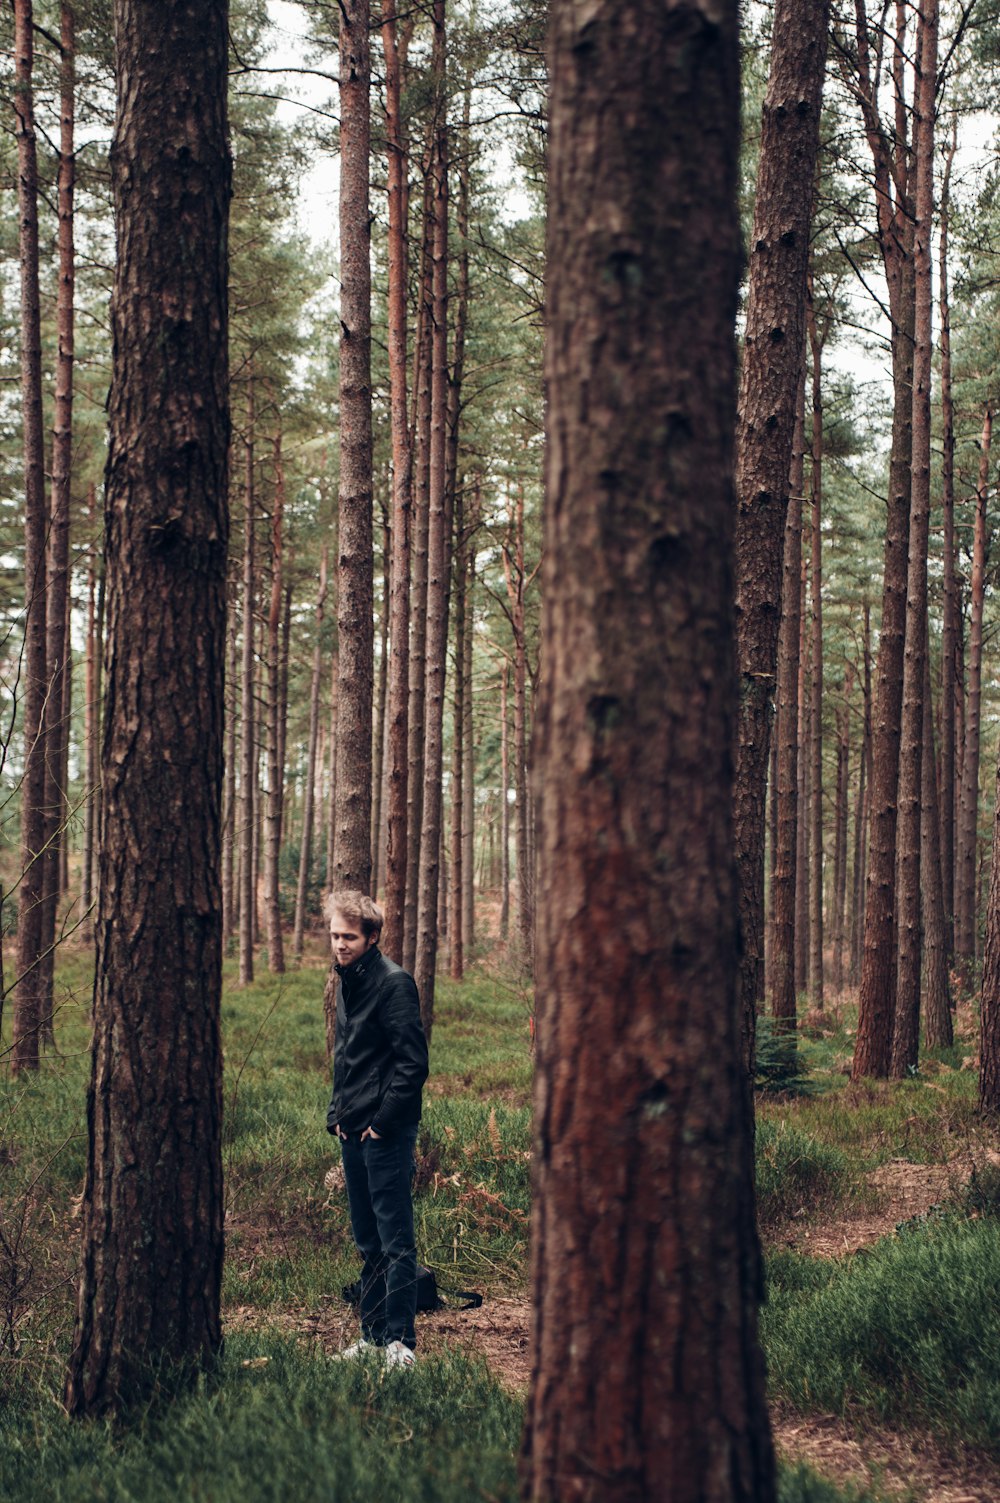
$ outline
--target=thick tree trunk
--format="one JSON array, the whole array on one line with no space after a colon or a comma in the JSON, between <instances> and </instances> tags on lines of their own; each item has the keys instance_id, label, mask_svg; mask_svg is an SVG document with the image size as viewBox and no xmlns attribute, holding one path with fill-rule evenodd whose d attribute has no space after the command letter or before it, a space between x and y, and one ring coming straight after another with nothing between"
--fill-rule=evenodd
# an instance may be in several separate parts
<instances>
[{"instance_id":1,"label":"thick tree trunk","mask_svg":"<svg viewBox=\"0 0 1000 1503\"><path fill-rule=\"evenodd\" d=\"M340 394L341 443L338 543L338 763L335 802L334 887L369 890L371 869L372 708L374 667L373 602L371 344L370 199L370 0L344 0L340 7L340 61L341 155L340 212L341 291Z\"/></svg>"},{"instance_id":2,"label":"thick tree trunk","mask_svg":"<svg viewBox=\"0 0 1000 1503\"><path fill-rule=\"evenodd\" d=\"M956 918L955 955L965 987L971 983L975 953L976 906L975 897L979 781L983 624L987 530L986 522L992 426L992 410L986 407L980 450L980 464L976 503L972 565L965 729L956 866Z\"/></svg>"},{"instance_id":3,"label":"thick tree trunk","mask_svg":"<svg viewBox=\"0 0 1000 1503\"><path fill-rule=\"evenodd\" d=\"M315 615L315 634L310 687L308 737L303 802L302 832L293 927L293 957L296 964L301 964L304 945L305 918L312 861L316 772L322 672L322 630L327 590L328 554L324 548L321 560Z\"/></svg>"},{"instance_id":4,"label":"thick tree trunk","mask_svg":"<svg viewBox=\"0 0 1000 1503\"><path fill-rule=\"evenodd\" d=\"M954 498L954 406L952 392L950 304L948 282L949 189L952 166L957 148L957 118L956 114L941 188L939 272L941 412L941 486L943 525L943 623L942 628L940 840L947 955L950 959L954 948L955 877L956 729L956 648L958 632L959 598L955 569Z\"/></svg>"},{"instance_id":5,"label":"thick tree trunk","mask_svg":"<svg viewBox=\"0 0 1000 1503\"><path fill-rule=\"evenodd\" d=\"M388 350L390 375L393 476L391 547L390 644L387 741L387 821L383 945L384 952L399 963L402 959L407 867L407 831L410 597L412 502L412 449L410 444L407 387L407 291L408 269L406 227L408 161L401 114L401 65L395 19L391 5L382 25L386 75L385 84L388 163Z\"/></svg>"},{"instance_id":6,"label":"thick tree trunk","mask_svg":"<svg viewBox=\"0 0 1000 1503\"><path fill-rule=\"evenodd\" d=\"M275 487L272 517L272 558L271 591L267 624L267 771L268 793L265 820L265 890L264 901L269 970L282 975L285 970L283 934L280 910L279 871L284 780L284 769L281 757L281 722L280 628L283 582L283 522L285 498L285 485L280 430L274 441Z\"/></svg>"},{"instance_id":7,"label":"thick tree trunk","mask_svg":"<svg viewBox=\"0 0 1000 1503\"><path fill-rule=\"evenodd\" d=\"M829 0L776 0L770 73L763 106L753 229L750 244L749 284L736 446L736 574L737 648L741 687L735 766L735 832L743 954L740 973L746 1066L752 1074L756 1015L764 1003L763 950L764 920L764 815L771 718L775 689L785 527L796 404L800 377L810 220L829 20Z\"/></svg>"},{"instance_id":8,"label":"thick tree trunk","mask_svg":"<svg viewBox=\"0 0 1000 1503\"><path fill-rule=\"evenodd\" d=\"M777 831L773 888L772 1007L778 1031L794 1032L796 1019L795 954L795 908L798 817L798 700L801 597L802 521L804 466L804 364L801 369L793 443L784 546L782 604L777 663L777 720L775 736L778 752L776 787Z\"/></svg>"},{"instance_id":9,"label":"thick tree trunk","mask_svg":"<svg viewBox=\"0 0 1000 1503\"><path fill-rule=\"evenodd\" d=\"M898 913L898 974L891 1075L903 1079L918 1064L922 941L921 836L923 793L924 702L927 642L927 560L930 514L931 398L933 347L932 248L934 201L933 129L937 67L938 0L921 0L918 37L918 70L913 137L915 159L914 328L911 493L899 775L897 849Z\"/></svg>"},{"instance_id":10,"label":"thick tree trunk","mask_svg":"<svg viewBox=\"0 0 1000 1503\"><path fill-rule=\"evenodd\" d=\"M254 880L254 859L255 787L257 770L254 653L255 565L254 380L251 373L247 398L247 429L245 441L245 486L241 674L241 731L238 847L239 857L239 980L241 987L254 980L254 942L256 898Z\"/></svg>"},{"instance_id":11,"label":"thick tree trunk","mask_svg":"<svg viewBox=\"0 0 1000 1503\"><path fill-rule=\"evenodd\" d=\"M544 598L540 871L533 1232L534 1360L524 1444L524 1499L555 1502L767 1503L774 1495L773 1461L755 1319L760 1280L753 1207L751 1145L741 1044L731 762L737 709L732 612L734 321L739 254L735 202L739 77L736 5L678 10L642 0L596 12L559 0L552 6L549 265L560 269L548 289L546 371L549 398Z\"/></svg>"},{"instance_id":12,"label":"thick tree trunk","mask_svg":"<svg viewBox=\"0 0 1000 1503\"><path fill-rule=\"evenodd\" d=\"M191 9L138 0L116 0L118 109L112 161L118 247L112 313L115 358L110 401L106 507L109 617L108 678L92 1075L88 1099L88 1166L83 1201L83 1267L65 1401L72 1414L98 1413L143 1397L163 1383L165 1364L204 1366L221 1346L220 1295L223 1247L222 1126L220 818L228 528L227 226L230 168L226 115L228 30L225 0Z\"/></svg>"},{"instance_id":13,"label":"thick tree trunk","mask_svg":"<svg viewBox=\"0 0 1000 1503\"><path fill-rule=\"evenodd\" d=\"M43 948L44 848L48 834L45 807L47 789L44 721L47 690L46 635L46 543L48 527L44 466L39 274L38 178L33 96L33 11L31 0L14 0L15 85L13 99L18 159L22 431L24 464L24 586L23 711L24 767L21 783L21 871L17 894L18 912L12 1064L14 1073L38 1069L40 1029L45 1008L39 959Z\"/></svg>"},{"instance_id":14,"label":"thick tree trunk","mask_svg":"<svg viewBox=\"0 0 1000 1503\"><path fill-rule=\"evenodd\" d=\"M430 1040L433 1025L442 824L443 717L450 575L450 546L446 489L448 376L448 141L445 98L443 90L445 45L444 0L434 0L434 75L440 86L436 107L436 131L434 165L433 309L427 565L427 626L424 717L424 781L414 975L418 987L424 1032Z\"/></svg>"}]
</instances>

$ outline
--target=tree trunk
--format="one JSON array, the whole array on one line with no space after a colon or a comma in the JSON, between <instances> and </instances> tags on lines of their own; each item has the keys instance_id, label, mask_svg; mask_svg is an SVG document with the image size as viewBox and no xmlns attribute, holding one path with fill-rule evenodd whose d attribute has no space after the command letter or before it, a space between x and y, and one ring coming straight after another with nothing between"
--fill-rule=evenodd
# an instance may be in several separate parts
<instances>
[{"instance_id":1,"label":"tree trunk","mask_svg":"<svg viewBox=\"0 0 1000 1503\"><path fill-rule=\"evenodd\" d=\"M766 778L776 673L785 529L796 405L800 376L810 223L829 20L829 0L776 0L770 73L762 111L761 139L750 255L746 327L740 387L735 479L737 502L736 561L737 654L741 683L735 774L735 833L743 950L740 974L746 1067L752 1075L756 1013L763 1007L764 829Z\"/></svg>"},{"instance_id":2,"label":"tree trunk","mask_svg":"<svg viewBox=\"0 0 1000 1503\"><path fill-rule=\"evenodd\" d=\"M114 366L109 409L106 514L110 628L92 1074L88 1100L88 1166L83 1201L83 1266L65 1403L73 1415L119 1409L159 1388L168 1364L206 1366L221 1346L220 1289L223 1256L220 839L228 519L227 224L230 172L227 120L227 15L223 0L194 8L116 0L118 113L111 155L119 251L112 304Z\"/></svg>"},{"instance_id":3,"label":"tree trunk","mask_svg":"<svg viewBox=\"0 0 1000 1503\"><path fill-rule=\"evenodd\" d=\"M423 1027L429 1042L433 1028L442 822L442 739L450 574L448 521L446 487L448 377L448 137L444 88L445 0L434 0L434 76L438 83L434 172L433 306L427 569L427 624L424 719L424 781L414 975L420 997Z\"/></svg>"},{"instance_id":4,"label":"tree trunk","mask_svg":"<svg viewBox=\"0 0 1000 1503\"><path fill-rule=\"evenodd\" d=\"M775 737L778 750L776 787L777 829L773 891L772 1006L778 1032L795 1032L796 1018L795 951L795 914L798 811L798 706L802 561L802 521L804 466L804 365L800 363L800 378L793 443L784 546L782 604L777 663L777 721Z\"/></svg>"},{"instance_id":5,"label":"tree trunk","mask_svg":"<svg viewBox=\"0 0 1000 1503\"><path fill-rule=\"evenodd\" d=\"M941 191L939 268L941 411L941 482L943 525L943 621L942 632L940 839L947 956L954 953L955 873L956 733L956 649L958 630L959 599L955 568L954 500L954 406L952 392L950 308L948 278L949 191L952 166L957 148L957 119L955 115Z\"/></svg>"},{"instance_id":6,"label":"tree trunk","mask_svg":"<svg viewBox=\"0 0 1000 1503\"><path fill-rule=\"evenodd\" d=\"M473 617L475 582L475 546L470 546L467 551L466 626L463 644L462 669L465 685L463 700L464 712L464 770L463 781L464 803L462 827L463 831L463 861L462 928L465 957L468 961L475 942L475 761L473 703ZM478 485L474 500L474 515L477 522L480 515Z\"/></svg>"},{"instance_id":7,"label":"tree trunk","mask_svg":"<svg viewBox=\"0 0 1000 1503\"><path fill-rule=\"evenodd\" d=\"M408 160L401 113L401 65L395 19L391 5L382 26L386 76L385 80L389 222L388 245L388 351L390 376L393 473L391 584L387 746L387 823L383 949L395 961L402 961L407 868L407 828L411 531L412 523L412 449L410 445L407 388L407 293L408 265L406 236Z\"/></svg>"},{"instance_id":8,"label":"tree trunk","mask_svg":"<svg viewBox=\"0 0 1000 1503\"><path fill-rule=\"evenodd\" d=\"M455 601L454 634L453 719L451 780L451 860L449 909L452 916L449 947L450 977L459 982L464 976L463 915L464 864L465 850L463 824L465 811L464 778L466 764L464 739L466 730L465 697L466 686L464 656L466 632L467 567L464 508L462 495L457 495L455 513L454 597Z\"/></svg>"},{"instance_id":9,"label":"tree trunk","mask_svg":"<svg viewBox=\"0 0 1000 1503\"><path fill-rule=\"evenodd\" d=\"M316 769L320 707L320 692L322 669L322 630L327 589L328 555L325 547L321 558L315 617L315 636L310 687L308 738L303 803L302 833L293 926L293 957L297 965L301 963L304 945L305 917L312 864Z\"/></svg>"},{"instance_id":10,"label":"tree trunk","mask_svg":"<svg viewBox=\"0 0 1000 1503\"><path fill-rule=\"evenodd\" d=\"M992 864L987 912L981 1003L980 1029L979 1106L984 1115L995 1120L1000 1119L1000 763L998 766L992 849Z\"/></svg>"},{"instance_id":11,"label":"tree trunk","mask_svg":"<svg viewBox=\"0 0 1000 1503\"><path fill-rule=\"evenodd\" d=\"M38 987L42 1043L52 1044L54 1035L52 1006L55 951L62 865L67 838L67 803L64 768L68 746L68 721L64 711L71 670L67 651L70 584L69 542L73 428L74 321L74 229L73 210L75 175L74 129L75 107L75 63L73 9L63 0L60 6L60 141L58 165L58 231L57 354L55 379L51 503L48 527L46 623L46 694L43 737L46 767L45 817L46 821Z\"/></svg>"},{"instance_id":12,"label":"tree trunk","mask_svg":"<svg viewBox=\"0 0 1000 1503\"><path fill-rule=\"evenodd\" d=\"M379 633L380 647L376 694L373 719L371 862L371 891L373 896L378 894L382 872L381 850L382 846L383 781L386 747L386 712L389 644L388 636L391 586L390 575L390 561L391 539L387 513L383 510L383 570Z\"/></svg>"},{"instance_id":13,"label":"tree trunk","mask_svg":"<svg viewBox=\"0 0 1000 1503\"><path fill-rule=\"evenodd\" d=\"M972 565L965 732L956 864L956 920L955 953L963 983L967 988L971 983L974 965L976 920L975 883L977 843L980 743L983 623L987 527L986 522L992 425L992 411L988 405L985 413L980 450L979 481L977 491Z\"/></svg>"},{"instance_id":14,"label":"tree trunk","mask_svg":"<svg viewBox=\"0 0 1000 1503\"><path fill-rule=\"evenodd\" d=\"M895 110L894 143L877 113L877 84L863 8L858 8L857 49L858 89L874 170L879 242L887 284L892 325L893 421L886 531L882 616L879 644L870 803L870 832L865 909L865 924L858 1025L852 1071L853 1078L887 1076L891 1059L896 991L896 829L910 503L914 321L913 208L907 181L907 121L904 82L906 7L897 0L897 36L892 58Z\"/></svg>"},{"instance_id":15,"label":"tree trunk","mask_svg":"<svg viewBox=\"0 0 1000 1503\"><path fill-rule=\"evenodd\" d=\"M514 513L504 550L504 569L508 600L508 613L512 629L514 656L513 754L516 816L517 935L521 962L529 966L534 944L534 873L531 855L531 814L527 758L527 661L525 619L526 568L524 542L524 487L519 482Z\"/></svg>"},{"instance_id":16,"label":"tree trunk","mask_svg":"<svg viewBox=\"0 0 1000 1503\"><path fill-rule=\"evenodd\" d=\"M835 994L839 997L844 985L844 955L847 875L848 821L848 799L850 744L850 701L853 689L855 671L853 663L848 663L843 688L843 701L837 712L837 766L835 790L834 833L833 936L833 963L832 982Z\"/></svg>"},{"instance_id":17,"label":"tree trunk","mask_svg":"<svg viewBox=\"0 0 1000 1503\"><path fill-rule=\"evenodd\" d=\"M797 798L798 812L795 878L795 995L805 994L808 980L809 938L809 903L808 899L809 851L809 811L810 765L808 754L808 740L810 721L809 675L808 669L809 651L807 600L809 551L803 547L800 580L800 625L797 700Z\"/></svg>"},{"instance_id":18,"label":"tree trunk","mask_svg":"<svg viewBox=\"0 0 1000 1503\"><path fill-rule=\"evenodd\" d=\"M546 500L542 701L538 720L541 808L538 938L533 1241L533 1372L523 1450L525 1499L559 1502L767 1503L774 1495L774 1465L755 1321L760 1278L753 1205L751 1139L742 1056L731 770L737 708L732 611L734 324L739 242L735 205L739 82L736 5L674 9L643 0L585 14L567 0L552 5L549 265L560 269L548 287Z\"/></svg>"},{"instance_id":19,"label":"tree trunk","mask_svg":"<svg viewBox=\"0 0 1000 1503\"><path fill-rule=\"evenodd\" d=\"M39 273L38 178L33 96L33 11L31 0L14 0L15 85L13 99L18 159L22 431L24 464L25 613L23 661L23 722L24 756L21 786L21 872L17 892L18 914L12 1067L15 1074L39 1068L39 1029L44 1013L43 979L39 966L43 938L44 848L47 837L44 719L47 690L46 635L46 542L48 527L44 463Z\"/></svg>"},{"instance_id":20,"label":"tree trunk","mask_svg":"<svg viewBox=\"0 0 1000 1503\"><path fill-rule=\"evenodd\" d=\"M247 429L245 441L245 499L241 681L241 721L239 859L239 981L241 986L250 984L254 978L255 889L253 852L255 815L255 786L257 772L254 657L255 559L254 410L254 382L251 372L247 397Z\"/></svg>"},{"instance_id":21,"label":"tree trunk","mask_svg":"<svg viewBox=\"0 0 1000 1503\"><path fill-rule=\"evenodd\" d=\"M339 496L338 643L338 763L335 802L335 868L331 886L369 891L371 870L372 711L374 666L373 603L371 344L370 199L370 0L344 0L340 7L340 61L341 155L340 216L341 290L340 393L341 447Z\"/></svg>"},{"instance_id":22,"label":"tree trunk","mask_svg":"<svg viewBox=\"0 0 1000 1503\"><path fill-rule=\"evenodd\" d=\"M227 648L225 676L225 755L222 844L222 886L223 942L227 943L236 931L238 921L239 899L236 883L236 817L237 804L236 781L236 751L238 647L235 601L235 581L228 590Z\"/></svg>"},{"instance_id":23,"label":"tree trunk","mask_svg":"<svg viewBox=\"0 0 1000 1503\"><path fill-rule=\"evenodd\" d=\"M268 793L266 814L265 855L265 912L269 968L272 973L283 974L285 970L283 935L280 910L279 872L284 774L281 756L281 719L280 628L283 581L282 570L285 485L280 431L274 440L275 486L272 517L272 566L271 591L267 625L267 675L268 679L267 764Z\"/></svg>"},{"instance_id":24,"label":"tree trunk","mask_svg":"<svg viewBox=\"0 0 1000 1503\"><path fill-rule=\"evenodd\" d=\"M508 701L509 663L505 657L501 665L501 691L500 700L501 732L501 799L500 822L501 870L501 905L499 919L499 932L501 940L506 940L509 932L510 885L510 835L509 792L510 785L509 764L509 712Z\"/></svg>"},{"instance_id":25,"label":"tree trunk","mask_svg":"<svg viewBox=\"0 0 1000 1503\"><path fill-rule=\"evenodd\" d=\"M101 649L97 634L97 576L98 572L97 541L93 534L96 527L96 488L91 484L88 493L88 511L92 535L88 549L87 582L87 624L85 654L85 683L83 764L84 778L84 839L81 866L81 895L83 912L88 914L94 902L95 883L97 789L99 778L98 745L99 708L97 696L97 664Z\"/></svg>"},{"instance_id":26,"label":"tree trunk","mask_svg":"<svg viewBox=\"0 0 1000 1503\"><path fill-rule=\"evenodd\" d=\"M867 848L865 838L868 820L869 794L871 782L872 742L871 727L871 700L870 604L866 599L863 606L862 654L863 658L863 727L858 792L855 816L850 978L852 987L858 984L861 972L864 925L865 874Z\"/></svg>"},{"instance_id":27,"label":"tree trunk","mask_svg":"<svg viewBox=\"0 0 1000 1503\"><path fill-rule=\"evenodd\" d=\"M823 426L821 371L822 348L826 337L820 338L810 287L807 320L812 361L812 419L810 496L811 500L811 684L809 836L809 993L812 1006L821 1009L824 1003L823 814L822 719L823 713L822 564L822 535L821 531Z\"/></svg>"},{"instance_id":28,"label":"tree trunk","mask_svg":"<svg viewBox=\"0 0 1000 1503\"><path fill-rule=\"evenodd\" d=\"M922 908L921 834L923 798L924 693L927 644L927 560L930 513L931 405L933 346L932 251L934 200L933 128L937 66L938 0L921 0L918 36L918 70L913 137L915 170L913 415L912 424L911 493L898 803L897 855L899 959L891 1075L901 1079L916 1068L919 1056Z\"/></svg>"},{"instance_id":29,"label":"tree trunk","mask_svg":"<svg viewBox=\"0 0 1000 1503\"><path fill-rule=\"evenodd\" d=\"M923 710L924 742L922 761L923 800L921 866L922 912L925 938L924 959L926 981L925 1042L927 1048L948 1048L953 1042L952 1013L941 865L939 813L929 653L925 653L924 706Z\"/></svg>"}]
</instances>

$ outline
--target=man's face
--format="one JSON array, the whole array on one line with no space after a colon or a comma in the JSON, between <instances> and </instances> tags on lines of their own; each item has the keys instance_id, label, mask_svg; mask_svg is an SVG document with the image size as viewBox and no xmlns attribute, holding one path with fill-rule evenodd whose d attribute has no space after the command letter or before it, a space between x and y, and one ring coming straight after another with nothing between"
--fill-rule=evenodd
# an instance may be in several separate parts
<instances>
[{"instance_id":1,"label":"man's face","mask_svg":"<svg viewBox=\"0 0 1000 1503\"><path fill-rule=\"evenodd\" d=\"M375 945L376 939L374 935L365 938L359 921L353 920L338 911L334 911L331 917L330 926L331 941L335 960L342 968L351 965Z\"/></svg>"}]
</instances>

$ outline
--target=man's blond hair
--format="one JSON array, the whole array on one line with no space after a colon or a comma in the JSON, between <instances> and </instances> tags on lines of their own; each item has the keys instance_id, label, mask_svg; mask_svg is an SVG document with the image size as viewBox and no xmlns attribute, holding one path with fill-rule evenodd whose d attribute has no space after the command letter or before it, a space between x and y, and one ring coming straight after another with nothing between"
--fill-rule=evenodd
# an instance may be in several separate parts
<instances>
[{"instance_id":1,"label":"man's blond hair","mask_svg":"<svg viewBox=\"0 0 1000 1503\"><path fill-rule=\"evenodd\" d=\"M329 925L335 912L358 925L365 938L379 937L384 924L384 911L371 897L356 889L341 889L328 892L323 904L323 914Z\"/></svg>"}]
</instances>

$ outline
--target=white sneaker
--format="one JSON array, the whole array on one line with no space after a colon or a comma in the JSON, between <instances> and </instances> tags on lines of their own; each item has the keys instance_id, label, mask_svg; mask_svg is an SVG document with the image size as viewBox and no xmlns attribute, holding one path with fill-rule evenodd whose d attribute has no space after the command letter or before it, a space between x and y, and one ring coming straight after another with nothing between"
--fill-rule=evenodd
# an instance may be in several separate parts
<instances>
[{"instance_id":1,"label":"white sneaker","mask_svg":"<svg viewBox=\"0 0 1000 1503\"><path fill-rule=\"evenodd\" d=\"M407 1346L402 1341L394 1340L385 1349L385 1364L387 1368L392 1367L408 1368L416 1363L416 1357L414 1351Z\"/></svg>"},{"instance_id":2,"label":"white sneaker","mask_svg":"<svg viewBox=\"0 0 1000 1503\"><path fill-rule=\"evenodd\" d=\"M355 1342L335 1355L335 1360L354 1360L363 1356L367 1353L377 1350L376 1345L362 1337Z\"/></svg>"}]
</instances>

